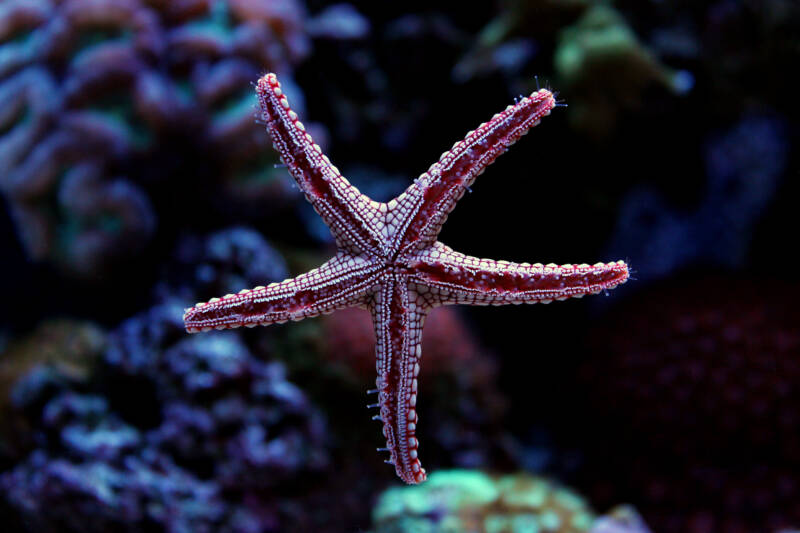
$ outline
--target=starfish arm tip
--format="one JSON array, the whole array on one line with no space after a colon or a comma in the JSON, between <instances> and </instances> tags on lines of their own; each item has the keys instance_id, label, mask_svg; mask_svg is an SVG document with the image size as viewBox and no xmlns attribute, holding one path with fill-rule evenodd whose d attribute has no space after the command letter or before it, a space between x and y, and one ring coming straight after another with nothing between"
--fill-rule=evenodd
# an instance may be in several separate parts
<instances>
[{"instance_id":1,"label":"starfish arm tip","mask_svg":"<svg viewBox=\"0 0 800 533\"><path fill-rule=\"evenodd\" d=\"M305 196L332 232L339 246L347 248L355 253L366 252L374 253L382 247L382 238L379 228L374 221L380 218L379 206L374 206L372 201L352 186L323 152L321 147L315 143L296 113L291 107L288 99L274 73L267 73L258 80L256 90L262 119L272 139L274 147Z\"/></svg>"},{"instance_id":2,"label":"starfish arm tip","mask_svg":"<svg viewBox=\"0 0 800 533\"><path fill-rule=\"evenodd\" d=\"M188 333L195 333L199 331L198 329L190 325L192 318L193 312L195 308L191 307L192 308L185 308L182 320L185 328Z\"/></svg>"},{"instance_id":3,"label":"starfish arm tip","mask_svg":"<svg viewBox=\"0 0 800 533\"><path fill-rule=\"evenodd\" d=\"M277 75L273 72L269 72L260 77L257 83L258 90L262 90L269 86L281 86L277 79Z\"/></svg>"},{"instance_id":4,"label":"starfish arm tip","mask_svg":"<svg viewBox=\"0 0 800 533\"><path fill-rule=\"evenodd\" d=\"M620 260L607 263L600 262L590 266L586 264L578 265L563 265L559 267L562 271L582 273L593 277L589 285L586 286L591 294L596 294L605 290L613 289L627 282L630 278L630 272L629 267L625 261Z\"/></svg>"},{"instance_id":5,"label":"starfish arm tip","mask_svg":"<svg viewBox=\"0 0 800 533\"><path fill-rule=\"evenodd\" d=\"M630 278L631 274L631 270L629 265L624 261L620 260L615 263L616 267L612 269L617 273L617 276L615 286L623 284L627 282Z\"/></svg>"}]
</instances>

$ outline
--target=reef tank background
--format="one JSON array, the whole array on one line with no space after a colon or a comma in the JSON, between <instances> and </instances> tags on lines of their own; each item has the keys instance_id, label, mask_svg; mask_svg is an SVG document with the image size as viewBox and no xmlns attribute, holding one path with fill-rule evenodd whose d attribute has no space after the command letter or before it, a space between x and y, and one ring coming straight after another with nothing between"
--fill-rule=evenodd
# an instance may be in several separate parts
<instances>
[{"instance_id":1,"label":"reef tank background","mask_svg":"<svg viewBox=\"0 0 800 533\"><path fill-rule=\"evenodd\" d=\"M0 521L5 531L333 532L494 531L765 532L800 528L800 285L790 256L800 226L797 87L789 81L800 60L800 6L792 0L647 1L515 0L475 3L459 10L434 2L337 2L288 0L0 0L0 290ZM635 278L612 294L546 306L438 309L426 323L419 409L421 449L432 478L420 487L403 487L375 448L384 443L364 404L374 378L373 335L367 314L358 311L255 330L185 335L181 311L196 302L294 275L320 263L333 249L328 234L282 167L255 115L253 82L265 71L276 71L304 121L346 177L377 200L391 199L463 134L539 84L553 87L566 104L492 166L454 212L441 240L476 256L559 263L627 259Z\"/></svg>"}]
</instances>

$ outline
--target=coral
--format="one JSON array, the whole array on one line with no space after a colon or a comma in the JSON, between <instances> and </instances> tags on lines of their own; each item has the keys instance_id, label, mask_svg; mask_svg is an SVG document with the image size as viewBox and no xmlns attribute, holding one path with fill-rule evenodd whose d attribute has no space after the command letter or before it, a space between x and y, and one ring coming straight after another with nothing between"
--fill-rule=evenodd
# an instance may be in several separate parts
<instances>
[{"instance_id":1,"label":"coral","mask_svg":"<svg viewBox=\"0 0 800 533\"><path fill-rule=\"evenodd\" d=\"M698 263L728 268L742 267L746 259L753 228L773 199L783 177L790 153L786 127L782 120L766 115L746 115L727 130L710 137L705 146L705 161L707 184L701 200L694 210L686 212L672 206L653 189L640 187L623 198L616 230L609 248L611 253L623 251L636 266L638 279L651 282Z\"/></svg>"},{"instance_id":2,"label":"coral","mask_svg":"<svg viewBox=\"0 0 800 533\"><path fill-rule=\"evenodd\" d=\"M590 533L652 533L634 508L630 506L624 505L615 508L604 515L597 518L591 528Z\"/></svg>"},{"instance_id":3,"label":"coral","mask_svg":"<svg viewBox=\"0 0 800 533\"><path fill-rule=\"evenodd\" d=\"M122 270L124 263L157 238L168 239L175 230L167 226L180 218L158 216L166 209L175 210L174 195L184 187L202 187L218 193L202 198L206 208L262 220L269 213L287 209L300 194L284 179L285 170L276 168L265 137L253 118L252 80L268 66L290 75L293 65L308 53L309 41L303 29L305 14L299 3L264 0L194 0L187 2L128 0L14 1L5 2L0 11L0 190L6 198L22 244L32 259L56 263L63 271L90 279Z\"/></svg>"},{"instance_id":4,"label":"coral","mask_svg":"<svg viewBox=\"0 0 800 533\"><path fill-rule=\"evenodd\" d=\"M640 41L621 13L607 2L540 0L535 1L507 0L498 13L483 29L474 44L453 69L453 79L461 82L494 74L501 74L515 94L529 90L537 83L531 77L532 72L543 76L542 61L549 66L552 52L552 67L556 86L569 103L568 115L571 126L596 140L601 140L610 136L626 111L646 109L647 98L655 87L665 93L682 95L692 88L695 79L688 71L672 69L664 65L648 47Z\"/></svg>"},{"instance_id":5,"label":"coral","mask_svg":"<svg viewBox=\"0 0 800 533\"><path fill-rule=\"evenodd\" d=\"M53 319L42 323L24 337L11 342L5 347L0 347L0 460L16 456L34 445L30 421L24 414L42 408L41 399L44 393L48 394L89 383L106 347L106 333L94 324L82 321L63 319Z\"/></svg>"},{"instance_id":6,"label":"coral","mask_svg":"<svg viewBox=\"0 0 800 533\"><path fill-rule=\"evenodd\" d=\"M136 530L157 525L163 531L188 531L189 524L199 528L217 519L221 502L215 501L216 491L213 485L205 483L177 467L166 457L143 447L144 439L140 431L125 422L111 411L107 400L101 396L80 394L65 388L29 387L26 382L39 379L35 370L16 386L26 388L24 395L15 394L16 407L25 411L39 447L12 469L0 474L0 483L5 504L14 510L14 517L6 524L13 531L22 526L40 531L83 531Z\"/></svg>"},{"instance_id":7,"label":"coral","mask_svg":"<svg viewBox=\"0 0 800 533\"><path fill-rule=\"evenodd\" d=\"M101 329L92 323L65 319L56 319L43 322L26 336L11 343L2 352L0 359L0 412L6 420L13 402L19 405L27 403L26 390L35 390L51 376L66 383L84 383L89 380L106 346L106 333ZM38 377L25 381L32 372Z\"/></svg>"},{"instance_id":8,"label":"coral","mask_svg":"<svg viewBox=\"0 0 800 533\"><path fill-rule=\"evenodd\" d=\"M160 425L148 434L148 441L158 448L168 450L177 459L214 470L214 478L224 485L240 488L253 485L272 485L305 470L318 470L325 465L323 420L300 390L286 380L283 366L278 362L264 363L256 359L237 334L220 333L200 338L186 338L181 335L180 324L182 308L169 301L127 321L110 336L108 358L111 371L121 373L120 385L133 388L139 380L149 383L162 412Z\"/></svg>"},{"instance_id":9,"label":"coral","mask_svg":"<svg viewBox=\"0 0 800 533\"><path fill-rule=\"evenodd\" d=\"M490 476L477 471L463 470L433 472L425 484L419 486L387 489L379 498L373 510L374 533L433 532L467 531L491 533L532 531L573 532L588 531L594 518L592 511L579 495L545 479L523 474L500 476Z\"/></svg>"},{"instance_id":10,"label":"coral","mask_svg":"<svg viewBox=\"0 0 800 533\"><path fill-rule=\"evenodd\" d=\"M213 485L204 482L177 467L166 458L153 454L144 457L128 456L118 466L99 462L79 463L50 458L38 451L14 470L0 478L0 482L9 502L19 509L20 521L26 529L44 532L77 532L134 531L151 530L187 533L192 532L231 531L224 527L225 507Z\"/></svg>"},{"instance_id":11,"label":"coral","mask_svg":"<svg viewBox=\"0 0 800 533\"><path fill-rule=\"evenodd\" d=\"M11 343L3 350L0 359L0 411L5 413L9 406L13 396L12 392L20 379L37 367L46 367L51 368L68 379L78 382L84 382L88 380L106 345L106 333L92 323L65 319L54 319L42 323L26 336Z\"/></svg>"},{"instance_id":12,"label":"coral","mask_svg":"<svg viewBox=\"0 0 800 533\"><path fill-rule=\"evenodd\" d=\"M179 240L171 262L165 273L164 280L156 291L164 295L173 295L188 287L193 299L207 299L216 294L232 293L261 284L284 279L288 276L287 266L282 256L255 230L244 227L234 227L217 231L205 236L189 235Z\"/></svg>"},{"instance_id":13,"label":"coral","mask_svg":"<svg viewBox=\"0 0 800 533\"><path fill-rule=\"evenodd\" d=\"M650 435L655 443L674 453L701 453L724 448L729 453L762 449L775 453L783 449L782 456L800 465L800 442L792 429L798 420L793 406L798 400L793 385L800 377L800 340L795 327L800 318L794 303L800 292L797 286L778 282L760 282L740 279L702 278L675 286L651 289L614 314L609 323L595 334L596 356L587 368L586 381L592 384L596 400L613 407L620 419L635 432Z\"/></svg>"},{"instance_id":14,"label":"coral","mask_svg":"<svg viewBox=\"0 0 800 533\"><path fill-rule=\"evenodd\" d=\"M45 433L49 451L37 450L13 469L0 475L0 484L5 500L17 513L16 519L6 525L14 530L15 524L43 532L79 531L98 532L113 530L136 531L152 528L161 531L218 531L225 518L226 507L214 485L203 481L178 467L167 457L151 449L142 449L143 438L136 429L122 422L109 411L106 401L99 397L68 393L51 399L44 408L40 428Z\"/></svg>"},{"instance_id":15,"label":"coral","mask_svg":"<svg viewBox=\"0 0 800 533\"><path fill-rule=\"evenodd\" d=\"M51 14L52 4L51 0L7 0L0 8L0 78L5 76L35 62L46 53L46 48L49 39L45 28L48 16Z\"/></svg>"},{"instance_id":16,"label":"coral","mask_svg":"<svg viewBox=\"0 0 800 533\"><path fill-rule=\"evenodd\" d=\"M584 13L591 3L586 0L505 0L499 12L481 31L474 44L453 69L453 77L458 81L466 81L482 75L487 75L495 71L499 71L516 76L532 58L554 38L559 29L571 24Z\"/></svg>"},{"instance_id":17,"label":"coral","mask_svg":"<svg viewBox=\"0 0 800 533\"><path fill-rule=\"evenodd\" d=\"M666 531L746 531L789 524L800 517L800 508L796 504L800 487L786 472L800 464L800 441L797 434L797 383L800 379L800 338L796 325L800 320L796 304L800 291L796 284L774 281L705 277L650 289L613 314L596 331L592 340L596 355L581 371L598 424L614 438L618 456L625 461L633 479L628 481L641 500L635 502L655 528ZM688 526L697 517L705 517L717 526ZM625 477L616 470L617 485L625 485ZM614 463L608 456L602 461Z\"/></svg>"},{"instance_id":18,"label":"coral","mask_svg":"<svg viewBox=\"0 0 800 533\"><path fill-rule=\"evenodd\" d=\"M21 240L33 258L42 259L55 252L66 268L83 272L92 272L125 244L133 252L151 236L155 224L150 204L141 191L126 180L115 178L101 179L104 172L102 165L92 154L116 151L122 142L80 113L63 116L64 127L60 132L50 133L58 117L60 98L54 81L47 72L32 66L0 83L0 105L5 109L0 118L3 134L0 139L0 189L10 201L11 213L18 226ZM59 216L63 217L60 224L55 224ZM51 201L58 207L54 211Z\"/></svg>"},{"instance_id":19,"label":"coral","mask_svg":"<svg viewBox=\"0 0 800 533\"><path fill-rule=\"evenodd\" d=\"M306 27L310 34L318 38L337 39L361 39L367 37L370 32L370 21L362 15L350 4L343 3L329 6L308 21Z\"/></svg>"},{"instance_id":20,"label":"coral","mask_svg":"<svg viewBox=\"0 0 800 533\"><path fill-rule=\"evenodd\" d=\"M31 386L42 381L35 371L16 385L17 408L23 409L35 436L36 449L14 468L0 475L5 503L16 515L10 527L18 523L43 531L139 531L150 528L159 531L226 531L245 532L286 530L277 525L291 518L277 508L278 497L268 490L327 466L324 421L302 391L287 380L282 363L257 361L237 334L218 334L206 339L183 339L170 346L169 325L162 320L173 310L179 325L182 308L164 305L130 320L110 336L107 363L101 374L106 387L103 396L78 394L69 387ZM142 341L132 348L123 345L136 339ZM135 393L137 401L132 406L127 397Z\"/></svg>"},{"instance_id":21,"label":"coral","mask_svg":"<svg viewBox=\"0 0 800 533\"><path fill-rule=\"evenodd\" d=\"M328 434L324 418L305 393L287 378L284 364L270 359L268 344L238 332L215 333L201 338L186 338L181 321L185 297L195 299L199 294L285 275L284 259L256 231L235 227L203 237L185 237L158 293L160 303L129 319L97 340L97 328L55 324L35 333L30 341L11 343L2 367L4 379L12 389L8 410L26 438L0 449L7 471L0 473L0 511L13 531L31 527L39 531L215 531L245 533L284 531L306 514L290 502L301 499L305 479L324 475L329 464Z\"/></svg>"},{"instance_id":22,"label":"coral","mask_svg":"<svg viewBox=\"0 0 800 533\"><path fill-rule=\"evenodd\" d=\"M554 64L559 83L570 100L569 118L574 127L598 138L606 136L614 127L619 113L623 110L640 107L643 99L645 90L655 85L680 94L691 88L691 79L687 73L674 71L661 64L650 51L638 41L632 29L628 26L620 13L605 5L597 4L585 11L575 24L564 29L555 52Z\"/></svg>"},{"instance_id":23,"label":"coral","mask_svg":"<svg viewBox=\"0 0 800 533\"><path fill-rule=\"evenodd\" d=\"M188 462L213 466L215 479L225 487L274 486L305 471L321 470L326 464L326 455L323 448L325 425L300 389L286 381L284 367L279 363L261 363L253 358L243 344L233 335L219 334L205 339L185 339L164 352L164 366L156 370L163 383L159 389L164 391L165 398L171 398L170 389L180 390L176 399L166 399L163 405L164 423L148 436L154 445L171 450L174 456Z\"/></svg>"}]
</instances>

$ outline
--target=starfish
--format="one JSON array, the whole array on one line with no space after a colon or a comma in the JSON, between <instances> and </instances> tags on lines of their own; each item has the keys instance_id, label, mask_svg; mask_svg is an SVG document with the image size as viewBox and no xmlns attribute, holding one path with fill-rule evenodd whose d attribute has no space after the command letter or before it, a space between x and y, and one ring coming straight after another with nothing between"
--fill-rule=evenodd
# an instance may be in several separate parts
<instances>
[{"instance_id":1,"label":"starfish","mask_svg":"<svg viewBox=\"0 0 800 533\"><path fill-rule=\"evenodd\" d=\"M379 415L374 418L382 421L386 447L399 478L412 485L427 478L418 456L416 404L421 357L421 336L424 319L433 307L452 304L487 305L541 303L598 293L624 283L630 274L624 262L571 265L517 263L476 258L459 253L436 240L441 228L458 200L485 168L552 110L556 103L550 90L541 89L511 105L460 140L398 197L386 203L373 201L348 182L313 141L286 98L274 73L259 78L256 89L262 116L276 148L301 190L332 232L339 251L322 266L291 279L199 303L185 312L184 321L188 332L275 324L312 317L355 305L370 311L376 332L377 388ZM519 228L509 227L500 230L518 232Z\"/></svg>"}]
</instances>

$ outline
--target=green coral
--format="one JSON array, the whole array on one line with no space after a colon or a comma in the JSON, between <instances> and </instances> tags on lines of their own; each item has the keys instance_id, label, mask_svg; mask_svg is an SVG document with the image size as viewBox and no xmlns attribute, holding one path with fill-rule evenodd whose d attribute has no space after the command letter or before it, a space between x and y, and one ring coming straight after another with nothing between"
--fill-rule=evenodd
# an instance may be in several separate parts
<instances>
[{"instance_id":1,"label":"green coral","mask_svg":"<svg viewBox=\"0 0 800 533\"><path fill-rule=\"evenodd\" d=\"M588 9L573 25L563 29L554 57L554 64L560 85L567 93L570 104L570 120L574 127L596 136L602 136L614 127L620 110L635 108L641 104L644 97L645 90L655 86L676 93L685 92L692 85L687 73L672 70L662 64L637 38L635 34L619 12L605 5L598 4Z\"/></svg>"},{"instance_id":2,"label":"green coral","mask_svg":"<svg viewBox=\"0 0 800 533\"><path fill-rule=\"evenodd\" d=\"M388 489L381 495L373 511L374 533L543 533L547 532L574 533L588 531L594 520L594 513L579 495L546 479L525 474L493 476L477 471L465 470L432 472L425 484Z\"/></svg>"}]
</instances>

